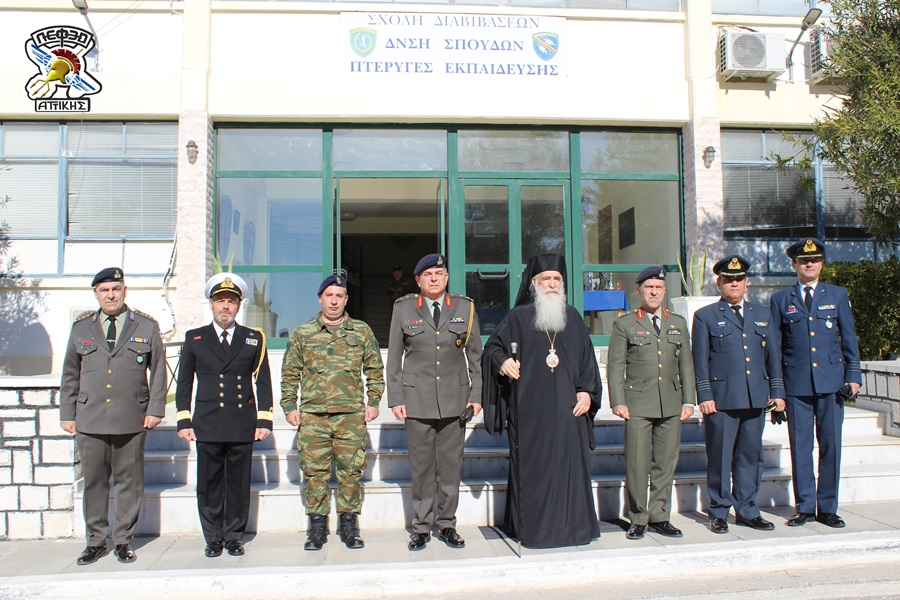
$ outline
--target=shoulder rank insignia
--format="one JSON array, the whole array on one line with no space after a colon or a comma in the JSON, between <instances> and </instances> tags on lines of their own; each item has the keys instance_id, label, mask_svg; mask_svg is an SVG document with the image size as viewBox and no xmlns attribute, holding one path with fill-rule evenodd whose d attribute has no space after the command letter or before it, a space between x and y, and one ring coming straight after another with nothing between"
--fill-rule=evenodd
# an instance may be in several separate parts
<instances>
[{"instance_id":1,"label":"shoulder rank insignia","mask_svg":"<svg viewBox=\"0 0 900 600\"><path fill-rule=\"evenodd\" d=\"M132 311L133 315L135 313L145 318L155 321L155 318L150 315L139 310L134 310Z\"/></svg>"}]
</instances>

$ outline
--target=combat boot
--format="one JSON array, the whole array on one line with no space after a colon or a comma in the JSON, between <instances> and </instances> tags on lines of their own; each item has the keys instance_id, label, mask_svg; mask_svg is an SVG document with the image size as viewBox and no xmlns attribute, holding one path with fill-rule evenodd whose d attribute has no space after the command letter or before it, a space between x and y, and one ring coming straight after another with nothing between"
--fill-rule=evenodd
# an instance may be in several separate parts
<instances>
[{"instance_id":1,"label":"combat boot","mask_svg":"<svg viewBox=\"0 0 900 600\"><path fill-rule=\"evenodd\" d=\"M340 513L339 518L339 532L340 540L350 549L360 549L364 547L364 542L360 536L356 513Z\"/></svg>"},{"instance_id":2,"label":"combat boot","mask_svg":"<svg viewBox=\"0 0 900 600\"><path fill-rule=\"evenodd\" d=\"M303 550L312 551L321 550L323 546L327 541L327 537L329 532L327 515L309 514L309 521L308 537Z\"/></svg>"}]
</instances>

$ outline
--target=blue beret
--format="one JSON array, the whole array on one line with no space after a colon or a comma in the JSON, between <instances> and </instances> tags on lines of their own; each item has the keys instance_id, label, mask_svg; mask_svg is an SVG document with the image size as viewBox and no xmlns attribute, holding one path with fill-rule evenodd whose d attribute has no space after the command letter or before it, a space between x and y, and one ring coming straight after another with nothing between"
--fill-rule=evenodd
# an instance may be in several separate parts
<instances>
[{"instance_id":1,"label":"blue beret","mask_svg":"<svg viewBox=\"0 0 900 600\"><path fill-rule=\"evenodd\" d=\"M414 270L414 275L418 276L425 270L434 267L440 267L447 268L447 259L444 255L437 253L433 253L425 256L418 262Z\"/></svg>"},{"instance_id":2,"label":"blue beret","mask_svg":"<svg viewBox=\"0 0 900 600\"><path fill-rule=\"evenodd\" d=\"M346 291L347 285L345 276L339 275L330 275L323 280L319 287L317 292L317 296L320 296L327 287L331 286L336 286L343 287Z\"/></svg>"},{"instance_id":3,"label":"blue beret","mask_svg":"<svg viewBox=\"0 0 900 600\"><path fill-rule=\"evenodd\" d=\"M656 266L652 266L646 268L639 273L635 281L636 284L639 285L649 279L657 279L665 281L665 271L662 267Z\"/></svg>"},{"instance_id":4,"label":"blue beret","mask_svg":"<svg viewBox=\"0 0 900 600\"><path fill-rule=\"evenodd\" d=\"M713 273L717 275L721 275L733 277L744 275L748 272L750 265L749 261L740 255L729 255L717 262L713 268Z\"/></svg>"},{"instance_id":5,"label":"blue beret","mask_svg":"<svg viewBox=\"0 0 900 600\"><path fill-rule=\"evenodd\" d=\"M90 287L94 287L100 283L123 281L124 277L123 271L119 268L111 267L102 270L95 275Z\"/></svg>"},{"instance_id":6,"label":"blue beret","mask_svg":"<svg viewBox=\"0 0 900 600\"><path fill-rule=\"evenodd\" d=\"M824 259L825 251L825 245L819 240L815 238L807 238L807 239L797 242L789 246L786 251L787 256L793 261L799 258L820 258Z\"/></svg>"}]
</instances>

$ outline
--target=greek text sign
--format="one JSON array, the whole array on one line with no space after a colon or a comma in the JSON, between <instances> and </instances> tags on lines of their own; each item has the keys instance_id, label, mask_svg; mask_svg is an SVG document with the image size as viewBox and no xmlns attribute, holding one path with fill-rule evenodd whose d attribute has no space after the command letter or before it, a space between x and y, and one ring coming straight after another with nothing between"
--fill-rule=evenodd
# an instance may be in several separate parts
<instances>
[{"instance_id":1,"label":"greek text sign","mask_svg":"<svg viewBox=\"0 0 900 600\"><path fill-rule=\"evenodd\" d=\"M564 57L565 19L556 17L504 15L430 14L398 13L341 13L342 28L345 32L345 68L352 73L401 74L506 77L558 77L564 74Z\"/></svg>"}]
</instances>

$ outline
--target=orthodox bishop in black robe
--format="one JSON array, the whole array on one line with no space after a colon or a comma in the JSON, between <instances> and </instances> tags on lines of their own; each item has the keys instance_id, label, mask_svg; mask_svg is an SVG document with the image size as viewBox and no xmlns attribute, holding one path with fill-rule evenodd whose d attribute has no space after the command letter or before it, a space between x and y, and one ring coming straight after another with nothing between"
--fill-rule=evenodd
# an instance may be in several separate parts
<instances>
[{"instance_id":1,"label":"orthodox bishop in black robe","mask_svg":"<svg viewBox=\"0 0 900 600\"><path fill-rule=\"evenodd\" d=\"M565 302L565 262L563 256L549 254L533 257L526 266L516 305L487 341L482 359L484 421L488 432L498 437L507 429L510 446L510 466L505 517L512 534L528 547L545 548L588 544L600 534L591 481L590 457L594 444L593 419L600 407L601 382L594 350L581 315ZM557 317L542 320L546 296L557 307L549 312ZM518 349L514 357L513 342Z\"/></svg>"}]
</instances>

